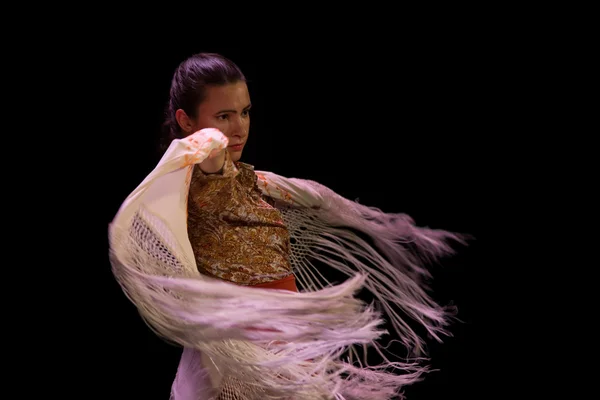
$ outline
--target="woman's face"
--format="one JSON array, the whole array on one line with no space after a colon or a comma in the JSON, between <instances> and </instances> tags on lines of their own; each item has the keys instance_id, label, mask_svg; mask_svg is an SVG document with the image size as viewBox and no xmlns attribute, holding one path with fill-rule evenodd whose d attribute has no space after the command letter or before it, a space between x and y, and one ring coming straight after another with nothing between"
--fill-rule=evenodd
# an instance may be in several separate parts
<instances>
[{"instance_id":1,"label":"woman's face","mask_svg":"<svg viewBox=\"0 0 600 400\"><path fill-rule=\"evenodd\" d=\"M206 96L204 101L198 106L197 117L192 122L192 133L205 128L215 128L220 130L223 134L229 138L229 145L228 150L233 161L238 161L242 154L243 149L248 137L250 122L250 111L251 105L250 98L247 86L245 82L240 82L218 86L209 86L206 91Z\"/></svg>"}]
</instances>

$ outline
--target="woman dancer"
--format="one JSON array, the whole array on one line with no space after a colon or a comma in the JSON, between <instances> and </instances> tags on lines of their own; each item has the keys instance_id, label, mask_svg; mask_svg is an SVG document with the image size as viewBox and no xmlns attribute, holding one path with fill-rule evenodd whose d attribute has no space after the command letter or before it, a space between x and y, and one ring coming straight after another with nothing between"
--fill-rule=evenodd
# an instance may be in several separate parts
<instances>
[{"instance_id":1,"label":"woman dancer","mask_svg":"<svg viewBox=\"0 0 600 400\"><path fill-rule=\"evenodd\" d=\"M318 182L284 177L268 171L259 171L239 160L249 136L251 101L244 75L234 63L219 54L198 53L180 64L173 77L165 123L171 144L156 167L124 202L109 229L113 273L148 325L164 338L185 347L172 391L171 399L391 399L405 386L419 380L426 369L418 360L391 361L383 355L380 339L386 332L379 326L387 319L411 355L423 353L423 342L405 319L417 321L432 336L440 341L450 319L449 311L436 304L422 287L422 278L428 275L424 262L451 252L448 239L462 241L462 237L448 232L416 227L408 215L391 214L347 200ZM338 285L329 283L315 266L315 260L324 268L345 273L350 279ZM359 355L360 348L381 354L384 361L377 365L366 365L366 355ZM365 287L377 302L370 306L356 298L356 292ZM356 231L368 236L373 243L366 242Z\"/></svg>"}]
</instances>

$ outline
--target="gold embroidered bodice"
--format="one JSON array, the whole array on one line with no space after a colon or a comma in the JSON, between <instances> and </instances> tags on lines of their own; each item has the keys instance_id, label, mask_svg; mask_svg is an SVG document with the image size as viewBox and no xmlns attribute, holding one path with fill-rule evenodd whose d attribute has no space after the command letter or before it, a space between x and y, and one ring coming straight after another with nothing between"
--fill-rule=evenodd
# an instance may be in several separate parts
<instances>
[{"instance_id":1,"label":"gold embroidered bodice","mask_svg":"<svg viewBox=\"0 0 600 400\"><path fill-rule=\"evenodd\" d=\"M291 274L291 268L289 260L290 237L279 210L266 202L257 184L257 177L251 165L239 162L233 163L227 152L225 165L221 174L204 174L197 163L194 167L190 184L188 203L188 233L199 272L206 275L243 285L254 285L281 279Z\"/></svg>"}]
</instances>

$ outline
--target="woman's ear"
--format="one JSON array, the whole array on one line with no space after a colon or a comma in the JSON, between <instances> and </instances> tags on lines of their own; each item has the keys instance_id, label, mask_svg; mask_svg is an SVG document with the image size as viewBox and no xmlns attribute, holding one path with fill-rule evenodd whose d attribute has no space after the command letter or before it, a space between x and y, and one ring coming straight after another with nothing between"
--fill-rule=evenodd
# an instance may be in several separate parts
<instances>
[{"instance_id":1,"label":"woman's ear","mask_svg":"<svg viewBox=\"0 0 600 400\"><path fill-rule=\"evenodd\" d=\"M194 133L192 131L193 126L192 121L182 109L178 109L175 114L175 117L179 126L183 132L184 132L188 134Z\"/></svg>"}]
</instances>

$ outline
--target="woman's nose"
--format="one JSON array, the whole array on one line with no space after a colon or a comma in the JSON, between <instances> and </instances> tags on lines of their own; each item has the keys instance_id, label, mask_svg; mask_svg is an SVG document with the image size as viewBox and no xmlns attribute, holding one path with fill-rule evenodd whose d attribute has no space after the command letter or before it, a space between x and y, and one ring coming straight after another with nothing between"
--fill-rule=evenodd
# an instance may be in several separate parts
<instances>
[{"instance_id":1,"label":"woman's nose","mask_svg":"<svg viewBox=\"0 0 600 400\"><path fill-rule=\"evenodd\" d=\"M248 133L248 124L241 118L237 119L236 118L236 122L232 131L232 134L238 136L245 137Z\"/></svg>"}]
</instances>

